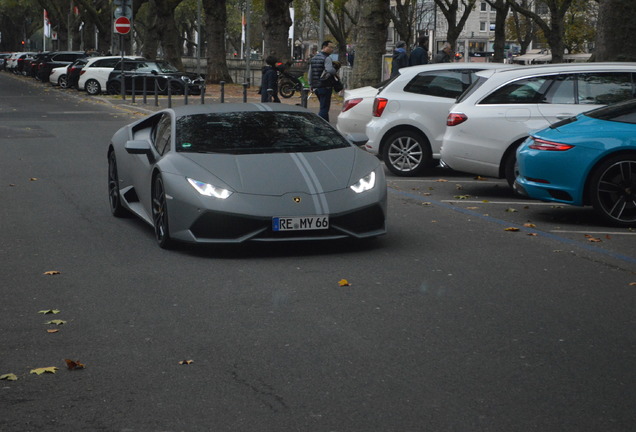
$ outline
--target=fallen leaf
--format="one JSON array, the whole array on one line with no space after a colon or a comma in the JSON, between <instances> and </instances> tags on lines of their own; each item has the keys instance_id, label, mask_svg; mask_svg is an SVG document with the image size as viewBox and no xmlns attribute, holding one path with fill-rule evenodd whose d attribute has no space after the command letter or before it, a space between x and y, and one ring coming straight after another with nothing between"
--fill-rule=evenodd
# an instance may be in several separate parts
<instances>
[{"instance_id":1,"label":"fallen leaf","mask_svg":"<svg viewBox=\"0 0 636 432\"><path fill-rule=\"evenodd\" d=\"M60 313L60 310L42 310L37 313L41 314L56 314Z\"/></svg>"},{"instance_id":2,"label":"fallen leaf","mask_svg":"<svg viewBox=\"0 0 636 432\"><path fill-rule=\"evenodd\" d=\"M536 226L535 224L531 223L524 223L524 225L522 226L530 228L535 228Z\"/></svg>"},{"instance_id":3,"label":"fallen leaf","mask_svg":"<svg viewBox=\"0 0 636 432\"><path fill-rule=\"evenodd\" d=\"M59 329L47 329L47 333L58 333L59 331Z\"/></svg>"},{"instance_id":4,"label":"fallen leaf","mask_svg":"<svg viewBox=\"0 0 636 432\"><path fill-rule=\"evenodd\" d=\"M45 274L43 275L57 275L62 273L59 271L47 271L43 273Z\"/></svg>"},{"instance_id":5,"label":"fallen leaf","mask_svg":"<svg viewBox=\"0 0 636 432\"><path fill-rule=\"evenodd\" d=\"M472 206L474 207L467 207L467 209L472 210L476 210L480 207L476 207Z\"/></svg>"},{"instance_id":6,"label":"fallen leaf","mask_svg":"<svg viewBox=\"0 0 636 432\"><path fill-rule=\"evenodd\" d=\"M350 283L345 279L343 279L339 281L339 286L343 287L344 286L350 286Z\"/></svg>"},{"instance_id":7,"label":"fallen leaf","mask_svg":"<svg viewBox=\"0 0 636 432\"><path fill-rule=\"evenodd\" d=\"M463 188L463 186L459 184L456 184L456 190L462 190Z\"/></svg>"},{"instance_id":8,"label":"fallen leaf","mask_svg":"<svg viewBox=\"0 0 636 432\"><path fill-rule=\"evenodd\" d=\"M444 179L437 179L436 182L448 182L448 180Z\"/></svg>"},{"instance_id":9,"label":"fallen leaf","mask_svg":"<svg viewBox=\"0 0 636 432\"><path fill-rule=\"evenodd\" d=\"M71 370L80 369L84 369L85 367L86 366L78 361L74 361L69 359L65 359L66 364L68 369Z\"/></svg>"},{"instance_id":10,"label":"fallen leaf","mask_svg":"<svg viewBox=\"0 0 636 432\"><path fill-rule=\"evenodd\" d=\"M193 363L193 360L181 360L183 361L179 361L178 364L183 365L189 365Z\"/></svg>"},{"instance_id":11,"label":"fallen leaf","mask_svg":"<svg viewBox=\"0 0 636 432\"><path fill-rule=\"evenodd\" d=\"M429 202L422 202L422 205L427 206L429 206L433 203Z\"/></svg>"},{"instance_id":12,"label":"fallen leaf","mask_svg":"<svg viewBox=\"0 0 636 432\"><path fill-rule=\"evenodd\" d=\"M482 200L483 203L488 203L491 201L487 200Z\"/></svg>"},{"instance_id":13,"label":"fallen leaf","mask_svg":"<svg viewBox=\"0 0 636 432\"><path fill-rule=\"evenodd\" d=\"M469 197L471 196L467 195L457 195L453 197L456 199L463 200L470 198Z\"/></svg>"},{"instance_id":14,"label":"fallen leaf","mask_svg":"<svg viewBox=\"0 0 636 432\"><path fill-rule=\"evenodd\" d=\"M481 181L487 180L487 178L479 176L478 176L473 179Z\"/></svg>"},{"instance_id":15,"label":"fallen leaf","mask_svg":"<svg viewBox=\"0 0 636 432\"><path fill-rule=\"evenodd\" d=\"M18 378L15 374L11 373L7 374L0 375L0 380L16 381Z\"/></svg>"},{"instance_id":16,"label":"fallen leaf","mask_svg":"<svg viewBox=\"0 0 636 432\"><path fill-rule=\"evenodd\" d=\"M628 284L630 285L628 286L636 286L636 282L632 282Z\"/></svg>"},{"instance_id":17,"label":"fallen leaf","mask_svg":"<svg viewBox=\"0 0 636 432\"><path fill-rule=\"evenodd\" d=\"M34 374L41 375L45 373L50 373L55 374L58 369L57 367L51 366L52 367L47 367L32 369L29 373Z\"/></svg>"},{"instance_id":18,"label":"fallen leaf","mask_svg":"<svg viewBox=\"0 0 636 432\"><path fill-rule=\"evenodd\" d=\"M513 227L512 227L505 228L505 231L514 232L516 232L520 230L519 228Z\"/></svg>"},{"instance_id":19,"label":"fallen leaf","mask_svg":"<svg viewBox=\"0 0 636 432\"><path fill-rule=\"evenodd\" d=\"M30 181L36 181L39 179L37 178L34 177L30 178Z\"/></svg>"},{"instance_id":20,"label":"fallen leaf","mask_svg":"<svg viewBox=\"0 0 636 432\"><path fill-rule=\"evenodd\" d=\"M508 208L504 211L509 212L519 212L516 209L512 208Z\"/></svg>"},{"instance_id":21,"label":"fallen leaf","mask_svg":"<svg viewBox=\"0 0 636 432\"><path fill-rule=\"evenodd\" d=\"M603 241L599 238L590 237L589 239L588 237L588 241L591 242L601 242Z\"/></svg>"},{"instance_id":22,"label":"fallen leaf","mask_svg":"<svg viewBox=\"0 0 636 432\"><path fill-rule=\"evenodd\" d=\"M61 325L66 324L66 321L62 320L52 320L47 322L44 324L48 324Z\"/></svg>"},{"instance_id":23,"label":"fallen leaf","mask_svg":"<svg viewBox=\"0 0 636 432\"><path fill-rule=\"evenodd\" d=\"M527 233L528 236L536 236L539 234L535 233Z\"/></svg>"},{"instance_id":24,"label":"fallen leaf","mask_svg":"<svg viewBox=\"0 0 636 432\"><path fill-rule=\"evenodd\" d=\"M425 196L429 196L432 194L430 193L424 193L421 195Z\"/></svg>"}]
</instances>

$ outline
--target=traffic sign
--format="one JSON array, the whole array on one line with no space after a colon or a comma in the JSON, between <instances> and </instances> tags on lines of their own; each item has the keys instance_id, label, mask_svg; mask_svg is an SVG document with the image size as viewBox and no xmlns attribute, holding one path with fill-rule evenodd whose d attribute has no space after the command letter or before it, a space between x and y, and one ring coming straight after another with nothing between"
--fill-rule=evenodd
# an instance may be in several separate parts
<instances>
[{"instance_id":1,"label":"traffic sign","mask_svg":"<svg viewBox=\"0 0 636 432\"><path fill-rule=\"evenodd\" d=\"M123 34L128 34L130 31L131 26L130 19L124 16L120 16L122 17L117 18L114 23L114 29L116 33Z\"/></svg>"}]
</instances>

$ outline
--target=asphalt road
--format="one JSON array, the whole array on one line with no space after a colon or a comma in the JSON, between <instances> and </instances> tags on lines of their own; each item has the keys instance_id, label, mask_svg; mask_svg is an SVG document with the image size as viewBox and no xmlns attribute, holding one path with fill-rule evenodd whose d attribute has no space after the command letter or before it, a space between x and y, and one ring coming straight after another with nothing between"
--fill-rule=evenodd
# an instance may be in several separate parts
<instances>
[{"instance_id":1,"label":"asphalt road","mask_svg":"<svg viewBox=\"0 0 636 432\"><path fill-rule=\"evenodd\" d=\"M0 375L15 374L17 381L0 380L0 431L567 431L629 431L636 425L635 332L636 268L635 231L601 226L590 209L563 207L515 198L501 180L484 180L440 169L420 179L389 178L389 233L376 241L290 244L162 250L156 246L151 228L136 219L113 219L108 210L106 145L115 130L139 116L140 110L52 88L31 80L0 72ZM64 359L82 362L84 369L68 371ZM32 369L56 367L55 373L33 374ZM62 325L44 323L65 320Z\"/></svg>"}]
</instances>

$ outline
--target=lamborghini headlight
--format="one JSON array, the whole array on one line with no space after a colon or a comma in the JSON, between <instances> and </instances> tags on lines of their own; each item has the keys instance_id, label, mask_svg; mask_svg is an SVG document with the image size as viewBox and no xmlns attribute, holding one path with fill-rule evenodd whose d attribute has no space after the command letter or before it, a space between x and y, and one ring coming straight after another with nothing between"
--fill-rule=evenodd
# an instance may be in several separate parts
<instances>
[{"instance_id":1,"label":"lamborghini headlight","mask_svg":"<svg viewBox=\"0 0 636 432\"><path fill-rule=\"evenodd\" d=\"M367 191L371 189L375 186L375 172L371 172L370 174L360 179L354 184L349 187L356 193L361 193Z\"/></svg>"},{"instance_id":2,"label":"lamborghini headlight","mask_svg":"<svg viewBox=\"0 0 636 432\"><path fill-rule=\"evenodd\" d=\"M226 189L216 187L210 184L199 181L189 178L187 178L188 182L201 194L205 196L216 197L214 198L224 199L228 198L232 193L232 192Z\"/></svg>"}]
</instances>

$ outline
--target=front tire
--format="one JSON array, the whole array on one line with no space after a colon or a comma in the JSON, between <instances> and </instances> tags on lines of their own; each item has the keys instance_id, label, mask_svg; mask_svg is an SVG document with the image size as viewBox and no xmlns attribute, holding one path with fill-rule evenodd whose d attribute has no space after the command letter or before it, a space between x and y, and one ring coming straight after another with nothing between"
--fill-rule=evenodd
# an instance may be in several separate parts
<instances>
[{"instance_id":1,"label":"front tire","mask_svg":"<svg viewBox=\"0 0 636 432\"><path fill-rule=\"evenodd\" d=\"M60 87L60 88L64 89L68 88L68 86L67 75L61 75L58 79L58 84Z\"/></svg>"},{"instance_id":2,"label":"front tire","mask_svg":"<svg viewBox=\"0 0 636 432\"><path fill-rule=\"evenodd\" d=\"M170 236L167 203L164 184L161 175L157 175L154 180L153 184L152 199L152 214L156 240L159 246L164 249L169 249L174 246L174 242Z\"/></svg>"},{"instance_id":3,"label":"front tire","mask_svg":"<svg viewBox=\"0 0 636 432\"><path fill-rule=\"evenodd\" d=\"M432 166L432 154L429 141L420 133L409 130L395 132L388 137L382 151L383 159L388 169L394 174L398 176L410 177L422 175L424 171Z\"/></svg>"},{"instance_id":4,"label":"front tire","mask_svg":"<svg viewBox=\"0 0 636 432\"><path fill-rule=\"evenodd\" d=\"M594 208L604 220L613 225L624 227L636 227L636 155L617 155L606 160L593 171L590 183L590 199Z\"/></svg>"},{"instance_id":5,"label":"front tire","mask_svg":"<svg viewBox=\"0 0 636 432\"><path fill-rule=\"evenodd\" d=\"M85 88L86 92L90 95L97 95L101 94L101 86L100 84L97 80L91 79L85 83Z\"/></svg>"}]
</instances>

